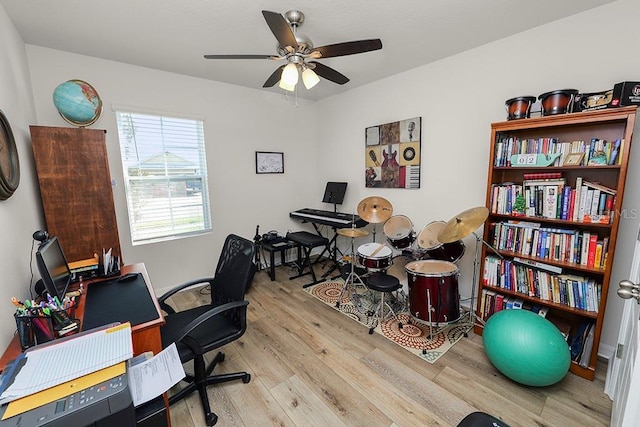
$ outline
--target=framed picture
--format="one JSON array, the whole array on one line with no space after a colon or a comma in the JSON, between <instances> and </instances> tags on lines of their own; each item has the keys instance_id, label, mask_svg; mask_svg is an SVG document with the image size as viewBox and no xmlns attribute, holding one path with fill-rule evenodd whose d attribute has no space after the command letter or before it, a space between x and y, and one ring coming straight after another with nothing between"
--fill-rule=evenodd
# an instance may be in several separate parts
<instances>
[{"instance_id":1,"label":"framed picture","mask_svg":"<svg viewBox=\"0 0 640 427\"><path fill-rule=\"evenodd\" d=\"M582 164L583 156L584 158L584 153L571 153L569 154L568 154L564 161L563 166L579 166Z\"/></svg>"},{"instance_id":2,"label":"framed picture","mask_svg":"<svg viewBox=\"0 0 640 427\"><path fill-rule=\"evenodd\" d=\"M365 160L365 187L372 188L393 188L416 189L420 188L421 152L421 117L414 117L405 120L377 125L365 128L365 150L364 154Z\"/></svg>"},{"instance_id":3,"label":"framed picture","mask_svg":"<svg viewBox=\"0 0 640 427\"><path fill-rule=\"evenodd\" d=\"M259 174L265 174L284 173L284 156L283 152L267 152L255 151L256 173Z\"/></svg>"}]
</instances>

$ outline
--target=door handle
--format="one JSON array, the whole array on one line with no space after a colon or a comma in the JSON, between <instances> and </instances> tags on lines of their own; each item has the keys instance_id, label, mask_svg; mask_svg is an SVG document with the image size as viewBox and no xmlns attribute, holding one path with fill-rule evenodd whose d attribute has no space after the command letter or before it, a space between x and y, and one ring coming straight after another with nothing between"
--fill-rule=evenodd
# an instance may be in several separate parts
<instances>
[{"instance_id":1,"label":"door handle","mask_svg":"<svg viewBox=\"0 0 640 427\"><path fill-rule=\"evenodd\" d=\"M624 299L628 299L635 298L640 304L640 284L635 284L628 280L623 280L619 282L619 288L617 291L618 296Z\"/></svg>"}]
</instances>

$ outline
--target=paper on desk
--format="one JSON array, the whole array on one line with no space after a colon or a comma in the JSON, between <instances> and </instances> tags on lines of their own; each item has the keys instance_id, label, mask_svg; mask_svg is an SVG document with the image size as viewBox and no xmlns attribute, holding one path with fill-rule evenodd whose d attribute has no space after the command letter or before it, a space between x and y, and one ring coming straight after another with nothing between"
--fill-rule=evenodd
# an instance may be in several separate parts
<instances>
[{"instance_id":1,"label":"paper on desk","mask_svg":"<svg viewBox=\"0 0 640 427\"><path fill-rule=\"evenodd\" d=\"M0 405L80 377L129 359L133 356L133 349L131 335L131 327L129 323L119 325L80 334L59 342L53 342L40 348L36 347L24 353L25 362L13 379L0 396Z\"/></svg>"},{"instance_id":2,"label":"paper on desk","mask_svg":"<svg viewBox=\"0 0 640 427\"><path fill-rule=\"evenodd\" d=\"M129 387L132 395L134 406L138 406L164 393L185 377L185 373L176 348L175 342L157 355L141 362L133 363L129 363L128 374Z\"/></svg>"}]
</instances>

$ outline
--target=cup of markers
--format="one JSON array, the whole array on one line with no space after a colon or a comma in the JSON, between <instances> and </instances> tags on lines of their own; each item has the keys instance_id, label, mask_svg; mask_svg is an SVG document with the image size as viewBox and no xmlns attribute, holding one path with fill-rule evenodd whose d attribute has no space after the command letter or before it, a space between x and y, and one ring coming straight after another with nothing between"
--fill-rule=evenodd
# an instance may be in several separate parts
<instances>
[{"instance_id":1,"label":"cup of markers","mask_svg":"<svg viewBox=\"0 0 640 427\"><path fill-rule=\"evenodd\" d=\"M38 305L32 305L32 301L26 300L24 303L12 298L12 302L17 306L14 316L16 322L19 339L22 350L53 340L55 337L55 332L50 314L50 310Z\"/></svg>"},{"instance_id":2,"label":"cup of markers","mask_svg":"<svg viewBox=\"0 0 640 427\"><path fill-rule=\"evenodd\" d=\"M62 302L55 298L48 296L46 302L43 300L39 302L27 300L23 302L17 300L16 298L12 298L12 302L16 307L15 318L21 347L24 350L35 345L50 341L56 338L70 335L78 332L79 322L72 318L75 307L75 298L65 298Z\"/></svg>"}]
</instances>

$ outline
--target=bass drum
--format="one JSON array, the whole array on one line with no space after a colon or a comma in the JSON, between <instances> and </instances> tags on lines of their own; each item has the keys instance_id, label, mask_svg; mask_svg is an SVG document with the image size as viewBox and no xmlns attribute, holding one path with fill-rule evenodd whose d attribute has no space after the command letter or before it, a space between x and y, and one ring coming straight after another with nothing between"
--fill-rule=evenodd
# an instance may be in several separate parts
<instances>
[{"instance_id":1,"label":"bass drum","mask_svg":"<svg viewBox=\"0 0 640 427\"><path fill-rule=\"evenodd\" d=\"M383 231L386 236L389 243L393 248L400 250L411 247L415 239L415 235L412 222L408 217L401 215L396 215L388 219L383 226Z\"/></svg>"},{"instance_id":2,"label":"bass drum","mask_svg":"<svg viewBox=\"0 0 640 427\"><path fill-rule=\"evenodd\" d=\"M459 271L456 265L450 262L434 260L419 260L408 263L405 268L407 272L410 302L410 311L411 315L431 325L442 326L460 319L459 295L458 282Z\"/></svg>"},{"instance_id":3,"label":"bass drum","mask_svg":"<svg viewBox=\"0 0 640 427\"><path fill-rule=\"evenodd\" d=\"M357 250L357 260L359 264L371 271L384 271L391 265L392 255L392 250L386 245L379 243L372 242L361 245Z\"/></svg>"},{"instance_id":4,"label":"bass drum","mask_svg":"<svg viewBox=\"0 0 640 427\"><path fill-rule=\"evenodd\" d=\"M454 263L459 261L465 253L465 246L463 240L442 244L437 238L438 234L446 224L444 221L434 221L427 225L420 233L417 240L418 246L424 249L424 255L422 259L428 258L436 260L452 262Z\"/></svg>"}]
</instances>

